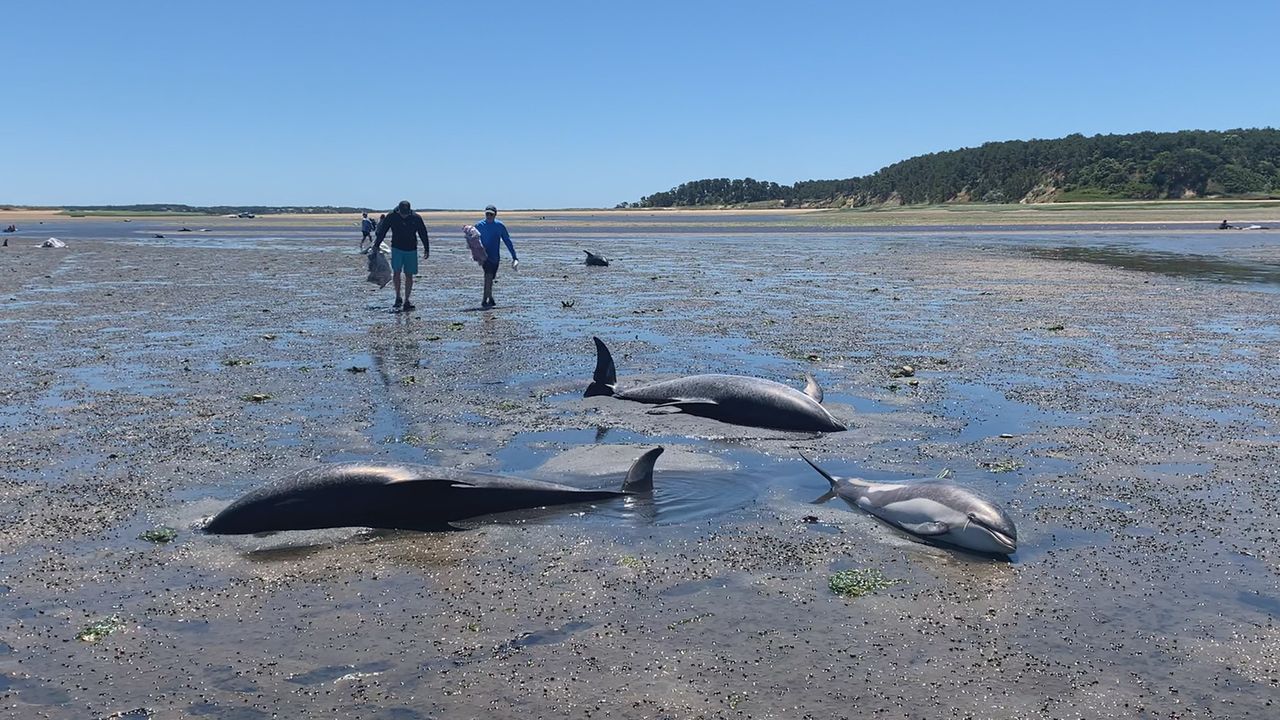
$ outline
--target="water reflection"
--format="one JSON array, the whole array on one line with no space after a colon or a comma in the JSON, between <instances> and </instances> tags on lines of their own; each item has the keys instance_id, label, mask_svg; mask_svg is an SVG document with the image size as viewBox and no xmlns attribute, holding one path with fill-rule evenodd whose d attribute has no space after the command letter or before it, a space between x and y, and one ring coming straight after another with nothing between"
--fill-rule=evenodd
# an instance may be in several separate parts
<instances>
[{"instance_id":1,"label":"water reflection","mask_svg":"<svg viewBox=\"0 0 1280 720\"><path fill-rule=\"evenodd\" d=\"M1267 263L1220 259L1203 255L1187 254L1109 246L1065 246L1061 247L1028 247L1027 252L1041 258L1097 264L1126 269L1215 282L1280 284L1280 266Z\"/></svg>"}]
</instances>

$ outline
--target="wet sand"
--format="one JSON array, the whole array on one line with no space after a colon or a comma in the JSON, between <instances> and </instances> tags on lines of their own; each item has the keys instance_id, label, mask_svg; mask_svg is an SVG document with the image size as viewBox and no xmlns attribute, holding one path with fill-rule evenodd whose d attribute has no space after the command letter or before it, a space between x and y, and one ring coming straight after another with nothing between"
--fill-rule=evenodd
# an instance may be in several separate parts
<instances>
[{"instance_id":1,"label":"wet sand","mask_svg":"<svg viewBox=\"0 0 1280 720\"><path fill-rule=\"evenodd\" d=\"M459 234L442 222L410 315L389 312L391 294L363 283L357 231L337 226L213 225L197 238L171 219L137 223L51 221L0 252L3 383L0 387L0 713L17 717L304 717L897 717L1273 717L1280 692L1280 496L1277 456L1280 243L1274 234L1088 232L986 233L691 232L687 226L563 230L511 227L522 261L518 274L503 266L494 311L478 311L479 274ZM356 459L409 461L562 479L586 487L615 487L631 458L656 443L670 448L657 465L655 500L526 514L443 534L341 530L242 538L204 537L198 523L259 482L320 462ZM605 398L580 398L593 366L592 334L611 344L622 384L697 372L738 372L800 385L811 371L850 432L821 436L736 428ZM841 503L808 504L827 487L796 453L804 450L835 472L887 480L935 476L941 469L1006 504L1020 529L1020 550L1008 563L918 544ZM850 568L876 568L899 584L854 600L831 594L829 575ZM179 530L171 544L150 544L138 535L163 524ZM115 631L91 644L76 634L109 618ZM611 268L583 267L583 248L612 258ZM68 240L63 251L31 247L48 234ZM917 385L889 375L900 364L915 365Z\"/></svg>"}]
</instances>

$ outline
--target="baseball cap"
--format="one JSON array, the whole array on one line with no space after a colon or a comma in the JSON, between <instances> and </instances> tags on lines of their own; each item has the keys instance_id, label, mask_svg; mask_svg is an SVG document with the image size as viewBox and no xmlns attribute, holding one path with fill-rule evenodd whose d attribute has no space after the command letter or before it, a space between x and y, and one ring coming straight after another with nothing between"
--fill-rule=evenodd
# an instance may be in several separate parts
<instances>
[{"instance_id":1,"label":"baseball cap","mask_svg":"<svg viewBox=\"0 0 1280 720\"><path fill-rule=\"evenodd\" d=\"M490 213L497 214L497 209L494 205L490 204L485 207L485 212Z\"/></svg>"},{"instance_id":2,"label":"baseball cap","mask_svg":"<svg viewBox=\"0 0 1280 720\"><path fill-rule=\"evenodd\" d=\"M406 200L403 200L398 203L396 210L399 211L407 211L411 210L410 202Z\"/></svg>"}]
</instances>

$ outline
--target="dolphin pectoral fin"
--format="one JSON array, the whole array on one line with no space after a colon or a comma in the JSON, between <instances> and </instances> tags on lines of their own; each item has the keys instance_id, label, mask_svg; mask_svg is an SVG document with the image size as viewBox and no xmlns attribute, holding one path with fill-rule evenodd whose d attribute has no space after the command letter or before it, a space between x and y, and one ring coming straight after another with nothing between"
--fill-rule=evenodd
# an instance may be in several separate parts
<instances>
[{"instance_id":1,"label":"dolphin pectoral fin","mask_svg":"<svg viewBox=\"0 0 1280 720\"><path fill-rule=\"evenodd\" d=\"M691 414L702 414L719 406L717 401L704 398L679 398L656 405L650 410L648 414L659 414L672 411L681 411Z\"/></svg>"},{"instance_id":2,"label":"dolphin pectoral fin","mask_svg":"<svg viewBox=\"0 0 1280 720\"><path fill-rule=\"evenodd\" d=\"M395 527L386 529L419 532L467 532L468 528L461 527L454 525L449 522L424 520L423 522L400 522L394 523Z\"/></svg>"},{"instance_id":3,"label":"dolphin pectoral fin","mask_svg":"<svg viewBox=\"0 0 1280 720\"><path fill-rule=\"evenodd\" d=\"M816 499L810 502L816 505L825 503L826 502L837 497L837 493L834 488Z\"/></svg>"},{"instance_id":4,"label":"dolphin pectoral fin","mask_svg":"<svg viewBox=\"0 0 1280 720\"><path fill-rule=\"evenodd\" d=\"M806 384L803 392L816 402L821 403L824 397L823 391L814 377L810 374L805 374Z\"/></svg>"},{"instance_id":5,"label":"dolphin pectoral fin","mask_svg":"<svg viewBox=\"0 0 1280 720\"><path fill-rule=\"evenodd\" d=\"M632 465L622 485L622 492L635 493L651 492L653 488L653 471L656 460L664 451L664 447L660 446L649 450L640 456Z\"/></svg>"},{"instance_id":6,"label":"dolphin pectoral fin","mask_svg":"<svg viewBox=\"0 0 1280 720\"><path fill-rule=\"evenodd\" d=\"M947 523L938 521L934 521L916 524L910 524L902 523L901 527L916 535L925 536L930 536L941 535L946 533L951 529Z\"/></svg>"},{"instance_id":7,"label":"dolphin pectoral fin","mask_svg":"<svg viewBox=\"0 0 1280 720\"><path fill-rule=\"evenodd\" d=\"M592 336L596 346L597 356L597 362L592 381L583 396L590 397L600 395L614 396L617 381L615 364L610 352L605 344L597 337Z\"/></svg>"}]
</instances>

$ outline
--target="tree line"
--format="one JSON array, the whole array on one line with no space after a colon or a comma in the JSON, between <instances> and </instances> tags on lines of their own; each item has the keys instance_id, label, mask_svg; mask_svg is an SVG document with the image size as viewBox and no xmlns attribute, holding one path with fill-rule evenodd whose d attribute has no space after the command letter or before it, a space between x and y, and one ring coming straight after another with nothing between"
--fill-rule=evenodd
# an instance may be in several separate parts
<instances>
[{"instance_id":1,"label":"tree line","mask_svg":"<svg viewBox=\"0 0 1280 720\"><path fill-rule=\"evenodd\" d=\"M60 206L60 209L70 212L99 212L103 211L118 212L158 213L214 215L247 213L260 214L347 214L373 211L372 209L345 206L194 206L183 204L134 204L130 205L100 205Z\"/></svg>"},{"instance_id":2,"label":"tree line","mask_svg":"<svg viewBox=\"0 0 1280 720\"><path fill-rule=\"evenodd\" d=\"M688 182L619 207L666 207L749 204L769 201L789 206L841 207L888 203L916 204L954 202L1014 203L1085 200L1154 199L1215 196L1263 196L1280 194L1280 130L1268 128L1212 131L1145 132L1121 135L1070 135L1062 139L992 142L976 147L927 154L889 165L870 175L839 180L808 180L789 185L751 179L705 179Z\"/></svg>"}]
</instances>

